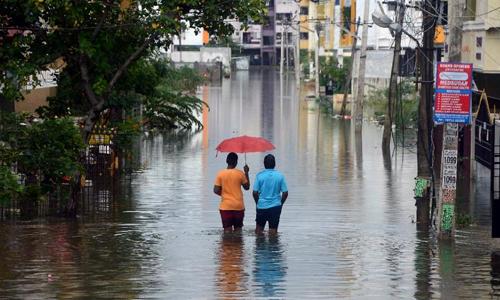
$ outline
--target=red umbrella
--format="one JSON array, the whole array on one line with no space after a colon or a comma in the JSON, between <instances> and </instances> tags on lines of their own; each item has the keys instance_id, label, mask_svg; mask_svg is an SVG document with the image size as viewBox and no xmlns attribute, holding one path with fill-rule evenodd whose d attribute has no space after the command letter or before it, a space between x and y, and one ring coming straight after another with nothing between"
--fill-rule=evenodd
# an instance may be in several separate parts
<instances>
[{"instance_id":1,"label":"red umbrella","mask_svg":"<svg viewBox=\"0 0 500 300\"><path fill-rule=\"evenodd\" d=\"M262 152L269 151L275 149L274 145L266 139L259 137L253 137L244 135L238 137L230 138L222 141L215 149L219 152L234 152L239 153L258 152Z\"/></svg>"}]
</instances>

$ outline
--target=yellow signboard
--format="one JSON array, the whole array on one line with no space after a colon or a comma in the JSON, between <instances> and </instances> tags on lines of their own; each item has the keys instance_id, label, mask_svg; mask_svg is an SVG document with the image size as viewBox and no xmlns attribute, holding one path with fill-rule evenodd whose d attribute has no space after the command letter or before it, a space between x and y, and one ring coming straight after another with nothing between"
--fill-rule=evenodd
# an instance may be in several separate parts
<instances>
[{"instance_id":1,"label":"yellow signboard","mask_svg":"<svg viewBox=\"0 0 500 300\"><path fill-rule=\"evenodd\" d=\"M437 45L444 45L446 39L443 25L436 25L435 29L434 44Z\"/></svg>"}]
</instances>

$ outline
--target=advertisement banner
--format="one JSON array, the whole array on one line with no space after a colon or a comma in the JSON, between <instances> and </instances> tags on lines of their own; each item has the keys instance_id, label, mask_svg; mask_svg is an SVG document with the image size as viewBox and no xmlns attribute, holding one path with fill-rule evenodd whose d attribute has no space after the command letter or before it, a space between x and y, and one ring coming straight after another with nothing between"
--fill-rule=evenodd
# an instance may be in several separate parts
<instances>
[{"instance_id":1,"label":"advertisement banner","mask_svg":"<svg viewBox=\"0 0 500 300\"><path fill-rule=\"evenodd\" d=\"M470 124L471 120L471 94L472 72L472 64L454 63L438 63L437 67L434 112L434 121L437 123L461 123Z\"/></svg>"}]
</instances>

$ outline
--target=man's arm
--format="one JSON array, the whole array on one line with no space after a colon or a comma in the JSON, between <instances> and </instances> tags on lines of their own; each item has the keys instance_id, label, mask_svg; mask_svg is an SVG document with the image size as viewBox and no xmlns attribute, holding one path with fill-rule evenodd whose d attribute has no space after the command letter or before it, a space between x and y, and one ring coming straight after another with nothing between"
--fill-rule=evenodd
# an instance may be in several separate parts
<instances>
[{"instance_id":1,"label":"man's arm","mask_svg":"<svg viewBox=\"0 0 500 300\"><path fill-rule=\"evenodd\" d=\"M214 193L220 196L221 194L221 190L222 190L221 186L215 185L214 186L213 190L214 192Z\"/></svg>"},{"instance_id":2,"label":"man's arm","mask_svg":"<svg viewBox=\"0 0 500 300\"><path fill-rule=\"evenodd\" d=\"M245 190L249 190L250 186L249 172L249 168L248 165L245 165L244 167L244 171L246 179L246 183L242 184L242 185Z\"/></svg>"},{"instance_id":3,"label":"man's arm","mask_svg":"<svg viewBox=\"0 0 500 300\"><path fill-rule=\"evenodd\" d=\"M253 195L252 193L255 203L257 204L259 199L259 192L257 191L253 191Z\"/></svg>"},{"instance_id":4,"label":"man's arm","mask_svg":"<svg viewBox=\"0 0 500 300\"><path fill-rule=\"evenodd\" d=\"M282 192L281 197L281 205L283 205L287 199L288 197L288 191L284 192Z\"/></svg>"}]
</instances>

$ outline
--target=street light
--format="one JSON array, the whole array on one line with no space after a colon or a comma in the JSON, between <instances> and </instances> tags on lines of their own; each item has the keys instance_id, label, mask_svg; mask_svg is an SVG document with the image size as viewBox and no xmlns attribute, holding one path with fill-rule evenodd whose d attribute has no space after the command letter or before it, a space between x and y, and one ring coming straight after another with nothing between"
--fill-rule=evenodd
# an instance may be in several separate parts
<instances>
[{"instance_id":1,"label":"street light","mask_svg":"<svg viewBox=\"0 0 500 300\"><path fill-rule=\"evenodd\" d=\"M384 28L388 28L394 37L394 33L397 33L402 32L415 42L416 42L417 46L417 50L421 48L419 40L407 31L399 24L395 22L389 17L386 15L381 6L380 2L378 2L379 5L381 10L380 11L376 10L372 13L372 19L375 24L380 27Z\"/></svg>"}]
</instances>

